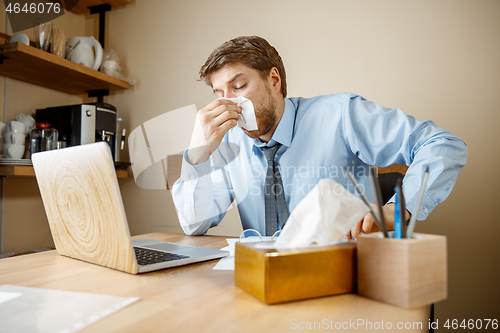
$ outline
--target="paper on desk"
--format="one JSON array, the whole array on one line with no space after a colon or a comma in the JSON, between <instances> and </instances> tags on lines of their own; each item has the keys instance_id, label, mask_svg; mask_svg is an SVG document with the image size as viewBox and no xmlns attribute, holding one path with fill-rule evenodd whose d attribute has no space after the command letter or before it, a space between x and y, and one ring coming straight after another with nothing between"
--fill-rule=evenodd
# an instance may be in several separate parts
<instances>
[{"instance_id":1,"label":"paper on desk","mask_svg":"<svg viewBox=\"0 0 500 333\"><path fill-rule=\"evenodd\" d=\"M254 107L252 101L242 96L235 98L226 98L222 97L218 99L227 99L237 104L242 110L240 118L237 125L238 126L247 130L248 131L257 130L258 128L255 113Z\"/></svg>"},{"instance_id":2,"label":"paper on desk","mask_svg":"<svg viewBox=\"0 0 500 333\"><path fill-rule=\"evenodd\" d=\"M234 270L235 264L234 265L235 253L235 243L239 240L235 238L236 239L226 239L229 245L220 250L229 251L229 255L220 259L218 263L214 266L213 270Z\"/></svg>"},{"instance_id":3,"label":"paper on desk","mask_svg":"<svg viewBox=\"0 0 500 333\"><path fill-rule=\"evenodd\" d=\"M220 259L218 263L214 266L213 270L235 270L235 245L239 239L236 238L232 239L226 239L229 245L220 250L229 251L229 255L225 257ZM263 237L249 237L241 239L241 243L266 242L272 241L272 237L265 236Z\"/></svg>"},{"instance_id":4,"label":"paper on desk","mask_svg":"<svg viewBox=\"0 0 500 333\"><path fill-rule=\"evenodd\" d=\"M136 297L132 298L119 297L107 295L32 288L9 285L0 285L0 294L11 298L15 293L20 295L0 304L0 332L32 333L59 332L70 333L78 331L140 299Z\"/></svg>"},{"instance_id":5,"label":"paper on desk","mask_svg":"<svg viewBox=\"0 0 500 333\"><path fill-rule=\"evenodd\" d=\"M369 209L364 203L349 192L341 185L330 179L322 179L318 183L303 199L296 207L287 221L280 235L274 245L277 248L292 248L307 247L313 245L328 245L340 240L345 236L356 223L360 222Z\"/></svg>"},{"instance_id":6,"label":"paper on desk","mask_svg":"<svg viewBox=\"0 0 500 333\"><path fill-rule=\"evenodd\" d=\"M23 293L15 292L1 292L0 290L0 304L4 303L21 296L22 294Z\"/></svg>"}]
</instances>

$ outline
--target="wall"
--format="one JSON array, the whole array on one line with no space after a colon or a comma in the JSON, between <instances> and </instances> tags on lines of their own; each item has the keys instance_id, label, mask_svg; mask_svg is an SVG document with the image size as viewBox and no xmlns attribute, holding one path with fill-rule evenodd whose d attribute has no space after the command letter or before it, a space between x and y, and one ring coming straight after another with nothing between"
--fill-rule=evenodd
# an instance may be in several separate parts
<instances>
[{"instance_id":1,"label":"wall","mask_svg":"<svg viewBox=\"0 0 500 333\"><path fill-rule=\"evenodd\" d=\"M418 1L372 0L251 1L133 0L130 5L119 7L107 14L107 46L118 53L124 73L138 80L137 85L129 90L113 94L106 100L117 107L127 128L131 130L153 117L183 106L211 99L211 89L196 80L199 68L213 49L228 39L241 35L261 35L277 48L284 60L287 71L289 96L310 96L350 91L388 107L398 107L422 120L428 118L462 138L469 146L469 160L449 198L435 210L427 220L418 224L417 231L448 236L449 266L449 299L436 305L436 314L441 326L446 319L467 319L498 318L500 292L499 243L496 239L500 228L494 208L499 196L500 174L496 171L500 158L498 152L500 114L495 96L500 89L500 42L498 38L500 3L495 0L424 0ZM144 190L137 187L131 178L120 182L132 234L160 231L180 232L170 192ZM57 95L57 104L71 103L59 94L19 83L23 88L11 88L12 112L24 112L30 103L32 109L53 101L51 93ZM37 185L26 185L21 180L13 186L7 200L17 200L20 207L34 199ZM241 229L236 210L232 210L221 226L211 232L236 236ZM82 26L87 35L96 30L96 20L87 16L71 16L71 23L64 27ZM186 128L179 126L179 132L170 133L173 137L191 135ZM40 101L23 101L26 92L40 97ZM29 218L37 221L43 213L38 209ZM29 198L16 192L25 186L30 194Z\"/></svg>"}]
</instances>

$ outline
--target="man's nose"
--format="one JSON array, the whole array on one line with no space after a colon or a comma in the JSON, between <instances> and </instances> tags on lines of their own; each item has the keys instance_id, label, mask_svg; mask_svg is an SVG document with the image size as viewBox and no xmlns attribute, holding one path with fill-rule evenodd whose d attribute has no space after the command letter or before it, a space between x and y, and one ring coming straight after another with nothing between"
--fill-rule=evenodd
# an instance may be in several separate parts
<instances>
[{"instance_id":1,"label":"man's nose","mask_svg":"<svg viewBox=\"0 0 500 333\"><path fill-rule=\"evenodd\" d=\"M234 98L238 97L235 93L230 90L227 90L224 95L225 98Z\"/></svg>"}]
</instances>

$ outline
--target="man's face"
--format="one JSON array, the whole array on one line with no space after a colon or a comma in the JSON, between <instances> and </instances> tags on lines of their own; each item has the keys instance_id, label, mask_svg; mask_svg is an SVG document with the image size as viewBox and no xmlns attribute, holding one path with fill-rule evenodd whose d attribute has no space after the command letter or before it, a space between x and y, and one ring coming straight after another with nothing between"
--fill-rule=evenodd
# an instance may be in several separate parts
<instances>
[{"instance_id":1,"label":"man's face","mask_svg":"<svg viewBox=\"0 0 500 333\"><path fill-rule=\"evenodd\" d=\"M243 64L227 64L211 74L211 81L214 93L219 97L234 98L242 96L252 101L255 111L258 128L258 130L250 131L244 130L247 135L252 138L257 138L269 132L274 126L276 122L276 100L272 93L269 80L265 80L260 76L259 72Z\"/></svg>"}]
</instances>

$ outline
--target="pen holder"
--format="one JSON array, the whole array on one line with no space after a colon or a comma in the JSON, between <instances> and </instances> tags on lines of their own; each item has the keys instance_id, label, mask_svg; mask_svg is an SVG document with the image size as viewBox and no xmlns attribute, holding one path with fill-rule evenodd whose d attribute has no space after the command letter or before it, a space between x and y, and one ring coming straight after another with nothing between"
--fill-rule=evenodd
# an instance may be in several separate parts
<instances>
[{"instance_id":1,"label":"pen holder","mask_svg":"<svg viewBox=\"0 0 500 333\"><path fill-rule=\"evenodd\" d=\"M269 242L265 243L236 243L235 250L235 284L265 303L271 304L325 296L353 292L356 266L356 242L346 242L329 246L320 246L298 249L277 250L266 246Z\"/></svg>"},{"instance_id":2,"label":"pen holder","mask_svg":"<svg viewBox=\"0 0 500 333\"><path fill-rule=\"evenodd\" d=\"M437 302L447 298L447 244L445 236L413 233L412 239L405 239L383 238L382 234L360 235L358 239L357 263L358 269L358 293L369 298L405 308L414 308Z\"/></svg>"}]
</instances>

